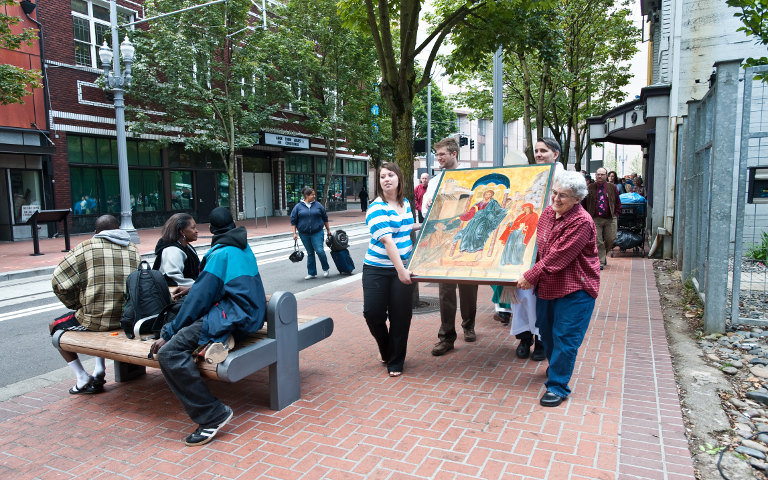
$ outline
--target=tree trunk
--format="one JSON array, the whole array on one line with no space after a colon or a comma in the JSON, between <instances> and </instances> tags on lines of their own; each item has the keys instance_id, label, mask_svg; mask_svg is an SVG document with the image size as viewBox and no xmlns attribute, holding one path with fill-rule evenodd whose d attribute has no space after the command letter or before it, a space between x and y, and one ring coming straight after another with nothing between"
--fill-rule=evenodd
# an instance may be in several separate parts
<instances>
[{"instance_id":1,"label":"tree trunk","mask_svg":"<svg viewBox=\"0 0 768 480\"><path fill-rule=\"evenodd\" d=\"M531 83L530 76L526 60L523 54L517 54L523 73L523 81L524 113L523 117L526 140L526 144L525 153L528 159L529 164L534 164L535 162L533 151L534 144L533 141L531 119Z\"/></svg>"}]
</instances>

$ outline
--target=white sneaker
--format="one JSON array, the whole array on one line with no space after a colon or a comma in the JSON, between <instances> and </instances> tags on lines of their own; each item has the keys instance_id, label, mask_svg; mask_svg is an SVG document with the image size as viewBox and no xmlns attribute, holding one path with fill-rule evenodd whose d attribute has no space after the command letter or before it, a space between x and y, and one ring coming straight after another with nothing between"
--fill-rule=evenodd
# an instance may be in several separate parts
<instances>
[{"instance_id":1,"label":"white sneaker","mask_svg":"<svg viewBox=\"0 0 768 480\"><path fill-rule=\"evenodd\" d=\"M316 278L316 275L308 275L303 278L306 280L308 280Z\"/></svg>"},{"instance_id":2,"label":"white sneaker","mask_svg":"<svg viewBox=\"0 0 768 480\"><path fill-rule=\"evenodd\" d=\"M329 270L325 270L323 273L323 277L329 277Z\"/></svg>"}]
</instances>

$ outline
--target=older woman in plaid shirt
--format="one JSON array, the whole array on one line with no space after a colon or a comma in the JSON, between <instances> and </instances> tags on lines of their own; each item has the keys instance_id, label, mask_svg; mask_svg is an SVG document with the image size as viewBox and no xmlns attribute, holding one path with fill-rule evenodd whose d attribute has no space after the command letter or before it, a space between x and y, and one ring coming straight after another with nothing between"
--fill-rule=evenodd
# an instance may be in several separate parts
<instances>
[{"instance_id":1,"label":"older woman in plaid shirt","mask_svg":"<svg viewBox=\"0 0 768 480\"><path fill-rule=\"evenodd\" d=\"M536 288L537 301L536 305L537 323L549 365L547 372L546 392L540 400L541 405L547 407L557 407L571 392L568 384L573 372L577 353L586 333L598 293L600 280L600 266L596 243L596 229L592 218L580 204L587 193L587 187L583 177L577 172L566 171L556 175L551 193L552 203L542 212L537 229L537 242L538 250L536 263L518 279L518 287L524 289Z\"/></svg>"}]
</instances>

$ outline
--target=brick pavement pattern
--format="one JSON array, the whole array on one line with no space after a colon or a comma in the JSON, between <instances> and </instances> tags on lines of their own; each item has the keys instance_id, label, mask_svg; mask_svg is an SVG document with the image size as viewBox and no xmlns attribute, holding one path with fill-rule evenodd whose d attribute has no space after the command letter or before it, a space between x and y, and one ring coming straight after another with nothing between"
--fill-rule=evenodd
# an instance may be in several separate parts
<instances>
[{"instance_id":1,"label":"brick pavement pattern","mask_svg":"<svg viewBox=\"0 0 768 480\"><path fill-rule=\"evenodd\" d=\"M302 399L280 412L268 410L267 371L262 371L235 385L211 382L213 392L234 409L235 417L208 446L185 448L182 438L194 429L157 370L132 383L114 384L109 364L107 393L91 396L69 396L67 382L0 403L0 478L27 479L282 479L655 479L678 480L694 478L650 259L616 257L602 273L602 286L588 334L580 351L572 381L573 395L557 409L540 407L546 363L515 358L515 338L493 318L490 288L480 287L477 320L478 341L471 345L458 339L455 350L440 358L430 355L440 323L437 311L414 316L404 374L399 378L389 378L362 318L362 289L360 279L298 302L300 313L327 312L336 322L332 337L301 352ZM421 296L437 297L436 284L420 284Z\"/></svg>"}]
</instances>

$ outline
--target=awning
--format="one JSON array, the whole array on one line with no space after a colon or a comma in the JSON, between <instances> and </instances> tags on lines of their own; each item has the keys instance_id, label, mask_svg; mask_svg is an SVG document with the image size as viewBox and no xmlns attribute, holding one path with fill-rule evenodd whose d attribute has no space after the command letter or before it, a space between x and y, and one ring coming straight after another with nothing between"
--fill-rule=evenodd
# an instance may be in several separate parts
<instances>
[{"instance_id":1,"label":"awning","mask_svg":"<svg viewBox=\"0 0 768 480\"><path fill-rule=\"evenodd\" d=\"M53 146L25 145L0 143L0 153L32 155L46 155L55 154L56 148Z\"/></svg>"},{"instance_id":2,"label":"awning","mask_svg":"<svg viewBox=\"0 0 768 480\"><path fill-rule=\"evenodd\" d=\"M668 99L671 85L654 85L642 89L640 96L634 100L613 108L601 116L587 119L591 142L623 144L628 145L648 145L648 133L655 131L656 118L668 116Z\"/></svg>"}]
</instances>

